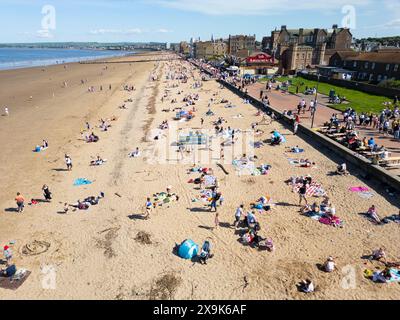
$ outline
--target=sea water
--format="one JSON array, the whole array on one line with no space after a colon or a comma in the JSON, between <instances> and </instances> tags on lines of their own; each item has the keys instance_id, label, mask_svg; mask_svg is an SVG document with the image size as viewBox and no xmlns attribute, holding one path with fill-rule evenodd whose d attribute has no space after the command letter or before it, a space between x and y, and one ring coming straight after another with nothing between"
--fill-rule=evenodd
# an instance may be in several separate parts
<instances>
[{"instance_id":1,"label":"sea water","mask_svg":"<svg viewBox=\"0 0 400 320\"><path fill-rule=\"evenodd\" d=\"M130 55L134 54L133 52L112 50L101 50L79 49L47 49L25 48L0 48L0 70L45 66L66 63L85 61L106 58Z\"/></svg>"}]
</instances>

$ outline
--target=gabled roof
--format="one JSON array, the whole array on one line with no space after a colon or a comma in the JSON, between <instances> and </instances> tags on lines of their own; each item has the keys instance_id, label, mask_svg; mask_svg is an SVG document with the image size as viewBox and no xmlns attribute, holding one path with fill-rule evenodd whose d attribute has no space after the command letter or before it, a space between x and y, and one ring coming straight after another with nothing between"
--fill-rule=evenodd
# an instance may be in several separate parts
<instances>
[{"instance_id":1,"label":"gabled roof","mask_svg":"<svg viewBox=\"0 0 400 320\"><path fill-rule=\"evenodd\" d=\"M398 52L367 52L361 53L356 56L350 56L346 58L344 59L346 60L359 61L371 62L382 63L391 63L400 64L400 51Z\"/></svg>"}]
</instances>

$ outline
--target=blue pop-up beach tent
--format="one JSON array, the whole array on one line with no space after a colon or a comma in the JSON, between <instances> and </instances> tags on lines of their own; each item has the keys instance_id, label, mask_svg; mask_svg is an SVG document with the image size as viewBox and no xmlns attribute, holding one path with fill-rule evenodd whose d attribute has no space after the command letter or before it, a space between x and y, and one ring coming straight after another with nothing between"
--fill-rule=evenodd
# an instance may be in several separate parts
<instances>
[{"instance_id":1,"label":"blue pop-up beach tent","mask_svg":"<svg viewBox=\"0 0 400 320\"><path fill-rule=\"evenodd\" d=\"M193 258L193 257L197 256L198 252L199 249L197 244L193 241L189 239L184 241L183 241L181 245L179 246L178 253L179 257L183 258L188 260Z\"/></svg>"}]
</instances>

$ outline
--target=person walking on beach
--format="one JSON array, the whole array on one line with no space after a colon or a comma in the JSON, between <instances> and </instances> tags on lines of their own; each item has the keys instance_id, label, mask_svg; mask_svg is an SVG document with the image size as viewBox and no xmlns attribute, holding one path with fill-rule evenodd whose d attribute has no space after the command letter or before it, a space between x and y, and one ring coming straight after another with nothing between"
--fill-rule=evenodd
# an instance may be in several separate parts
<instances>
[{"instance_id":1,"label":"person walking on beach","mask_svg":"<svg viewBox=\"0 0 400 320\"><path fill-rule=\"evenodd\" d=\"M153 205L152 204L150 200L150 198L147 198L145 205L145 209L146 213L144 217L145 220L148 220L149 219L151 210Z\"/></svg>"},{"instance_id":2,"label":"person walking on beach","mask_svg":"<svg viewBox=\"0 0 400 320\"><path fill-rule=\"evenodd\" d=\"M215 215L215 219L214 221L215 225L214 229L218 229L218 228L220 224L219 218L219 214L217 211Z\"/></svg>"},{"instance_id":3,"label":"person walking on beach","mask_svg":"<svg viewBox=\"0 0 400 320\"><path fill-rule=\"evenodd\" d=\"M299 205L303 204L302 203L303 198L304 199L307 206L308 204L308 202L306 198L307 187L307 183L305 181L301 187L300 186L299 193Z\"/></svg>"},{"instance_id":4,"label":"person walking on beach","mask_svg":"<svg viewBox=\"0 0 400 320\"><path fill-rule=\"evenodd\" d=\"M15 200L17 205L17 209L18 213L22 213L24 209L24 202L25 200L23 196L18 192L16 197Z\"/></svg>"},{"instance_id":5,"label":"person walking on beach","mask_svg":"<svg viewBox=\"0 0 400 320\"><path fill-rule=\"evenodd\" d=\"M46 201L50 202L52 198L51 194L53 194L50 191L48 186L47 185L43 185L42 190Z\"/></svg>"},{"instance_id":6,"label":"person walking on beach","mask_svg":"<svg viewBox=\"0 0 400 320\"><path fill-rule=\"evenodd\" d=\"M67 166L67 170L70 171L72 170L72 161L69 155L66 154L65 157L65 161Z\"/></svg>"},{"instance_id":7,"label":"person walking on beach","mask_svg":"<svg viewBox=\"0 0 400 320\"><path fill-rule=\"evenodd\" d=\"M9 111L8 107L6 107L4 108L5 116L9 116Z\"/></svg>"},{"instance_id":8,"label":"person walking on beach","mask_svg":"<svg viewBox=\"0 0 400 320\"><path fill-rule=\"evenodd\" d=\"M237 228L240 221L242 214L243 216L244 205L242 204L236 209L235 216L235 222L233 224L234 227Z\"/></svg>"}]
</instances>

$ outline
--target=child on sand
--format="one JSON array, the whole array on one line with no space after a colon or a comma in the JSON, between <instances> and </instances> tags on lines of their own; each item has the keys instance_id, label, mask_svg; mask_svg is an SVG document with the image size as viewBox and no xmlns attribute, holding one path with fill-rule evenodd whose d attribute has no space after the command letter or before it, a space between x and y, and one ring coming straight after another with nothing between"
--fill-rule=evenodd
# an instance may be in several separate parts
<instances>
[{"instance_id":1,"label":"child on sand","mask_svg":"<svg viewBox=\"0 0 400 320\"><path fill-rule=\"evenodd\" d=\"M152 206L153 206L150 200L150 198L147 198L145 206L146 215L145 213L144 219L147 219L145 220L149 219L150 214Z\"/></svg>"},{"instance_id":2,"label":"child on sand","mask_svg":"<svg viewBox=\"0 0 400 320\"><path fill-rule=\"evenodd\" d=\"M215 215L215 221L214 219L215 225L214 229L215 228L218 228L220 223L219 218L219 214L217 211Z\"/></svg>"},{"instance_id":3,"label":"child on sand","mask_svg":"<svg viewBox=\"0 0 400 320\"><path fill-rule=\"evenodd\" d=\"M24 201L25 201L23 196L18 192L16 197L15 200L18 208L17 209L18 213L22 213L24 208Z\"/></svg>"},{"instance_id":4,"label":"child on sand","mask_svg":"<svg viewBox=\"0 0 400 320\"><path fill-rule=\"evenodd\" d=\"M3 249L3 254L6 260L7 265L10 265L10 262L12 258L12 252L10 248L6 245L5 245Z\"/></svg>"},{"instance_id":5,"label":"child on sand","mask_svg":"<svg viewBox=\"0 0 400 320\"><path fill-rule=\"evenodd\" d=\"M303 198L304 199L306 204L308 204L308 202L306 198L307 187L307 183L305 181L301 187L300 186L299 193L299 205L303 204L302 203Z\"/></svg>"},{"instance_id":6,"label":"child on sand","mask_svg":"<svg viewBox=\"0 0 400 320\"><path fill-rule=\"evenodd\" d=\"M67 166L67 170L70 171L72 170L72 161L69 155L66 154L65 157L65 161Z\"/></svg>"}]
</instances>

